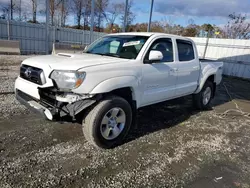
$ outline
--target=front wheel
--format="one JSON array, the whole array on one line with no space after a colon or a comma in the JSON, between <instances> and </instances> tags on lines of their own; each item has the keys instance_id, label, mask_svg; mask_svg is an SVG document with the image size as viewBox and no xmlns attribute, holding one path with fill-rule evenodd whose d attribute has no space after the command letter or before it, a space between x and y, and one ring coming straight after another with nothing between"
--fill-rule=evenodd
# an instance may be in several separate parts
<instances>
[{"instance_id":1,"label":"front wheel","mask_svg":"<svg viewBox=\"0 0 250 188\"><path fill-rule=\"evenodd\" d=\"M204 109L208 109L208 108L213 97L214 90L213 83L209 81L207 81L204 85L202 89L199 93L193 95L193 101L196 108L197 106L197 108L202 110Z\"/></svg>"},{"instance_id":2,"label":"front wheel","mask_svg":"<svg viewBox=\"0 0 250 188\"><path fill-rule=\"evenodd\" d=\"M103 148L108 149L120 144L123 139L127 134L130 128L132 120L132 112L130 104L124 99L120 97L116 96L111 96L99 102L87 115L83 121L83 132L86 138L90 143L99 148Z\"/></svg>"}]
</instances>

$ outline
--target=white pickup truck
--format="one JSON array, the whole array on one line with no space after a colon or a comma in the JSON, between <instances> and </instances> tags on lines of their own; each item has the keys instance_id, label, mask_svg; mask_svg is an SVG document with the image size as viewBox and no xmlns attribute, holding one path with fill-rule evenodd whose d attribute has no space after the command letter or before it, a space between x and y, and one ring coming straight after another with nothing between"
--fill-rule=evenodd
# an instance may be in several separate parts
<instances>
[{"instance_id":1,"label":"white pickup truck","mask_svg":"<svg viewBox=\"0 0 250 188\"><path fill-rule=\"evenodd\" d=\"M211 100L215 94L216 86L222 81L222 71L223 63L201 60L198 58L196 46L192 40L184 37L158 33L121 33L107 35L97 40L85 49L82 54L61 54L33 57L23 61L20 70L20 76L16 79L15 86L16 98L23 104L30 108L43 114L47 119L59 121L67 119L71 121L82 120L83 132L87 140L96 146L102 148L110 148L119 145L130 129L132 122L136 117L136 109L149 105L188 95L193 95L194 104L200 109L207 108Z\"/></svg>"}]
</instances>

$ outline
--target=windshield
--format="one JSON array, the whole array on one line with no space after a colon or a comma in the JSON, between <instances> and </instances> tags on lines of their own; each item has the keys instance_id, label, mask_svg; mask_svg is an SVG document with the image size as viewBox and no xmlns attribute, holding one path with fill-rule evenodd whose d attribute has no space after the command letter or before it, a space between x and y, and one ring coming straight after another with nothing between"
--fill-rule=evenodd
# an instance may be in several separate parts
<instances>
[{"instance_id":1,"label":"windshield","mask_svg":"<svg viewBox=\"0 0 250 188\"><path fill-rule=\"evenodd\" d=\"M116 35L118 36L109 36L103 37L91 44L84 52L86 53L97 54L101 55L110 56L128 59L136 59L136 58L146 41L147 41L148 37L144 36L120 35Z\"/></svg>"}]
</instances>

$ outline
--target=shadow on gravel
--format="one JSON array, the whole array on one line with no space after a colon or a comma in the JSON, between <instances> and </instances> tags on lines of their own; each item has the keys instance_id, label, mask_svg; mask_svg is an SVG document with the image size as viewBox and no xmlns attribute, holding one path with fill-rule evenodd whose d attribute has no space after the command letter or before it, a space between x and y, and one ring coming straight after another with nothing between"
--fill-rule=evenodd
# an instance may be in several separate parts
<instances>
[{"instance_id":1,"label":"shadow on gravel","mask_svg":"<svg viewBox=\"0 0 250 188\"><path fill-rule=\"evenodd\" d=\"M192 96L182 98L157 104L140 109L138 113L136 126L131 128L130 132L125 139L125 143L129 142L136 139L148 134L158 131L162 129L170 128L183 122L191 116L196 114L200 112L195 109L192 104ZM212 102L210 111L214 108L220 108L224 111L230 108L235 108L235 104L229 104L232 100L236 100L243 101L242 107L244 108L244 104L250 102L250 82L230 77L224 77L222 83L217 87L217 91L215 97Z\"/></svg>"},{"instance_id":2,"label":"shadow on gravel","mask_svg":"<svg viewBox=\"0 0 250 188\"><path fill-rule=\"evenodd\" d=\"M181 123L188 119L190 116L195 114L199 112L192 106L192 98L191 96L189 97L181 98L166 102L157 104L151 106L145 107L139 110L137 118L137 122L136 126L132 127L129 134L127 136L125 140L125 143L131 141L148 134L158 131L162 129L170 128Z\"/></svg>"}]
</instances>

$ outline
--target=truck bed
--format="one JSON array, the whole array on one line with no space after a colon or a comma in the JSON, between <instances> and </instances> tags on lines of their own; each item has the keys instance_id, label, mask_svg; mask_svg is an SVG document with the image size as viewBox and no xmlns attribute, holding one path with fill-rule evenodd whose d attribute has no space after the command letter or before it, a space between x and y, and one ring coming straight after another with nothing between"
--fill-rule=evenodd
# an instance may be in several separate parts
<instances>
[{"instance_id":1,"label":"truck bed","mask_svg":"<svg viewBox=\"0 0 250 188\"><path fill-rule=\"evenodd\" d=\"M206 59L199 59L201 63L201 67L203 68L207 66L207 65L211 65L215 68L218 68L223 66L223 61L216 60Z\"/></svg>"},{"instance_id":2,"label":"truck bed","mask_svg":"<svg viewBox=\"0 0 250 188\"><path fill-rule=\"evenodd\" d=\"M200 62L220 62L218 60L214 60L210 59L199 58Z\"/></svg>"}]
</instances>

